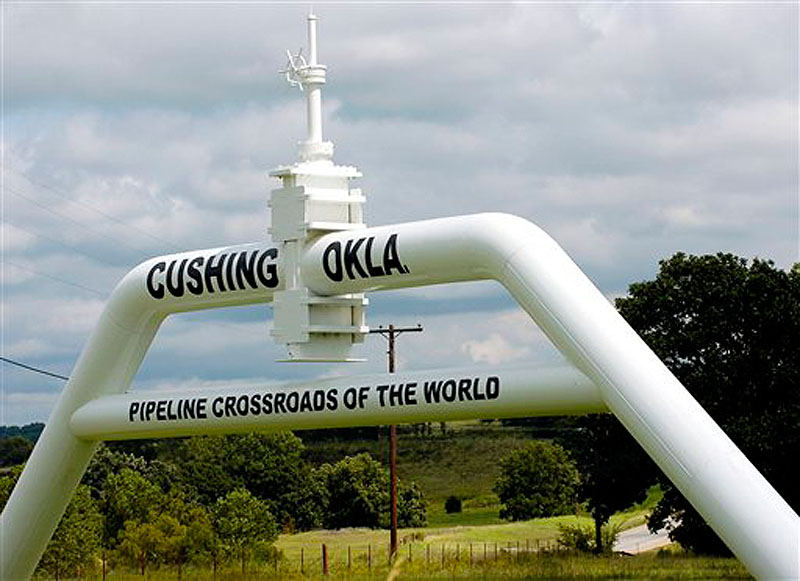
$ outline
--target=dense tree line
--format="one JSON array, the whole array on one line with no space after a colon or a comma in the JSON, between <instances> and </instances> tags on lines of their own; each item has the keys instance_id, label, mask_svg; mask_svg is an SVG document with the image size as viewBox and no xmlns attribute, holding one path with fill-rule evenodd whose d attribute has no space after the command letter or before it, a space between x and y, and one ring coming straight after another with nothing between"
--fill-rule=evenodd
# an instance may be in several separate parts
<instances>
[{"instance_id":1,"label":"dense tree line","mask_svg":"<svg viewBox=\"0 0 800 581\"><path fill-rule=\"evenodd\" d=\"M324 526L330 528L358 526L375 528L389 526L389 472L366 453L315 469L302 459L303 443L290 432L282 433L199 437L168 441L157 447L141 442L146 458L123 449L137 450L136 446L102 445L90 464L39 566L40 570L57 578L78 574L100 556L104 567L122 564L136 568L143 576L152 566L167 565L179 568L190 562L214 566L236 560L244 573L251 559L269 560L277 558L273 544L279 531L291 532ZM398 512L401 526L425 526L426 520L425 504L418 486L399 483ZM0 479L0 505L4 506L22 466L7 469Z\"/></svg>"},{"instance_id":2,"label":"dense tree line","mask_svg":"<svg viewBox=\"0 0 800 581\"><path fill-rule=\"evenodd\" d=\"M44 428L44 424L40 422L35 422L21 426L0 426L0 439L10 438L16 436L23 437L32 443L35 443Z\"/></svg>"}]
</instances>

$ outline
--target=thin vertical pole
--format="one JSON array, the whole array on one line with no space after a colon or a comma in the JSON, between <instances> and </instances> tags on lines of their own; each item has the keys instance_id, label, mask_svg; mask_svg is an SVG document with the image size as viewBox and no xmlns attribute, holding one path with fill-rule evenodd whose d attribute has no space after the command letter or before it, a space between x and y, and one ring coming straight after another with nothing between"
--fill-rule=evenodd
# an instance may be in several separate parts
<instances>
[{"instance_id":1,"label":"thin vertical pole","mask_svg":"<svg viewBox=\"0 0 800 581\"><path fill-rule=\"evenodd\" d=\"M328 576L328 553L326 544L322 543L322 566L323 572L322 570L324 576Z\"/></svg>"},{"instance_id":2,"label":"thin vertical pole","mask_svg":"<svg viewBox=\"0 0 800 581\"><path fill-rule=\"evenodd\" d=\"M304 574L304 547L301 547L300 564L301 573Z\"/></svg>"},{"instance_id":3,"label":"thin vertical pole","mask_svg":"<svg viewBox=\"0 0 800 581\"><path fill-rule=\"evenodd\" d=\"M389 428L389 457L390 479L390 561L396 557L398 544L397 533L398 522L397 515L397 426L392 424ZM368 332L380 334L388 340L388 372L391 374L395 373L395 351L396 337L405 332L419 332L423 330L421 325L414 327L404 327L398 328L390 324L387 329L380 328L371 330Z\"/></svg>"},{"instance_id":4,"label":"thin vertical pole","mask_svg":"<svg viewBox=\"0 0 800 581\"><path fill-rule=\"evenodd\" d=\"M397 428L394 424L389 427L389 452L390 474L390 493L391 515L390 546L390 560L396 556L397 550L397 439ZM388 344L388 369L389 373L395 373L395 329L394 325L389 325Z\"/></svg>"},{"instance_id":5,"label":"thin vertical pole","mask_svg":"<svg viewBox=\"0 0 800 581\"><path fill-rule=\"evenodd\" d=\"M371 544L369 544L368 547L368 566L371 571L372 563L372 559Z\"/></svg>"},{"instance_id":6,"label":"thin vertical pole","mask_svg":"<svg viewBox=\"0 0 800 581\"><path fill-rule=\"evenodd\" d=\"M352 546L348 545L348 559L347 563L348 572L351 568L352 563L351 552L351 547Z\"/></svg>"}]
</instances>

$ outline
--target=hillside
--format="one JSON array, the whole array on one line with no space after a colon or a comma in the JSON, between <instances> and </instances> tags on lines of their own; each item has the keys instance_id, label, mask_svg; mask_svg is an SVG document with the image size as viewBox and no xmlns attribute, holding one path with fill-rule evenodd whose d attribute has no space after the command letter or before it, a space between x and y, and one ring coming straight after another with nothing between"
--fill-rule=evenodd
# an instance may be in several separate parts
<instances>
[{"instance_id":1,"label":"hillside","mask_svg":"<svg viewBox=\"0 0 800 581\"><path fill-rule=\"evenodd\" d=\"M498 515L500 506L492 490L498 471L498 459L534 438L551 437L563 429L555 419L536 421L526 426L507 426L479 421L448 423L444 432L437 423L424 433L409 426L399 426L398 431L398 475L401 480L415 482L420 485L428 505L430 525L468 524L473 525L503 523ZM313 464L332 463L348 455L366 452L388 464L388 429L371 429L354 432L333 430L326 432L296 432L306 446L305 458ZM447 515L444 510L445 499L452 494L463 499L463 513L459 515Z\"/></svg>"}]
</instances>

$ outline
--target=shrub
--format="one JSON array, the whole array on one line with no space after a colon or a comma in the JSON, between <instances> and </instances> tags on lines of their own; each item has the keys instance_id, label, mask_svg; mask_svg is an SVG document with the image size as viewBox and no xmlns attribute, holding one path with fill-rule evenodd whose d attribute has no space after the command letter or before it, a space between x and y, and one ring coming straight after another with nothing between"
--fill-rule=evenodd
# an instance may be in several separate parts
<instances>
[{"instance_id":1,"label":"shrub","mask_svg":"<svg viewBox=\"0 0 800 581\"><path fill-rule=\"evenodd\" d=\"M445 504L445 510L447 514L459 513L462 512L462 501L458 496L452 495L446 499Z\"/></svg>"},{"instance_id":2,"label":"shrub","mask_svg":"<svg viewBox=\"0 0 800 581\"><path fill-rule=\"evenodd\" d=\"M548 441L533 441L523 448L514 451L500 461L500 473L493 487L503 505L499 517L515 521L570 513L574 508L579 475L573 462L562 447Z\"/></svg>"},{"instance_id":3,"label":"shrub","mask_svg":"<svg viewBox=\"0 0 800 581\"><path fill-rule=\"evenodd\" d=\"M558 540L559 546L565 549L581 552L597 552L596 540L594 527L591 525L585 525L577 524L573 525L565 524L558 524L558 528L560 532ZM610 553L615 543L620 531L619 527L608 524L601 528L601 537L603 552Z\"/></svg>"}]
</instances>

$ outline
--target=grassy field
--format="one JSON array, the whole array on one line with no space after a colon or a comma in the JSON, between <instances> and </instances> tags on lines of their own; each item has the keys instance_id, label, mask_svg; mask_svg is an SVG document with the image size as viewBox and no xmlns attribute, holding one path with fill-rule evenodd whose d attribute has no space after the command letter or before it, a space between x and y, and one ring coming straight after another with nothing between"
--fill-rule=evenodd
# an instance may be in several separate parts
<instances>
[{"instance_id":1,"label":"grassy field","mask_svg":"<svg viewBox=\"0 0 800 581\"><path fill-rule=\"evenodd\" d=\"M401 480L416 482L422 489L426 501L429 527L443 527L497 525L508 523L499 517L500 503L492 489L498 473L498 459L523 446L537 436L537 431L524 428L514 428L486 425L477 421L449 423L444 435L437 425L430 436L419 436L400 430L398 441L398 473ZM384 439L330 440L315 441L305 437L306 458L314 464L333 463L346 456L366 452L377 458L388 457L388 442ZM660 491L653 489L643 505L630 510L640 518L628 527L644 523L644 513L653 507L660 496ZM447 514L444 508L445 499L452 494L462 499L462 513ZM576 507L576 513L582 514L580 507ZM303 432L298 432L298 436L303 437Z\"/></svg>"},{"instance_id":2,"label":"grassy field","mask_svg":"<svg viewBox=\"0 0 800 581\"><path fill-rule=\"evenodd\" d=\"M391 564L388 555L389 531L365 529L321 530L280 536L276 544L280 557L277 562L251 565L244 577L235 563L220 569L215 577L209 568L187 567L182 573L182 579L237 581L247 579L323 579L323 544L327 553L329 579L518 579L539 577L547 579L751 579L744 567L736 559L713 559L692 557L675 548L634 556L593 556L569 554L557 550L558 524L588 524L592 521L587 516L562 516L514 523L458 524L399 530L400 547L397 560ZM641 524L648 510L661 493L654 487L645 502L613 517L612 523L622 529ZM147 578L153 580L178 579L177 570L162 568L148 572ZM141 579L134 571L115 570L108 579L130 580Z\"/></svg>"},{"instance_id":3,"label":"grassy field","mask_svg":"<svg viewBox=\"0 0 800 581\"><path fill-rule=\"evenodd\" d=\"M483 549L475 547L471 557L467 546L460 546L457 556L455 547L447 547L443 555L439 545L430 545L431 549L428 553L424 544L413 544L410 559L405 546L400 556L391 567L386 559L374 554L371 563L367 561L367 556L353 551L349 563L345 555L329 552L329 576L322 575L321 556L309 547L303 564L284 560L276 564L253 565L244 576L235 566L220 569L215 577L211 569L185 568L180 579L204 581L215 579L230 581L265 579L297 580L316 579L378 580L411 579L609 579L625 579L638 580L665 579L723 580L752 578L738 560L702 558L668 551L655 552L632 557L579 555L549 551L533 553L499 550L496 557L492 549L488 550L484 559ZM154 581L179 579L176 571L163 568L148 572L147 579ZM115 571L109 575L109 579L132 581L143 578L133 572ZM89 579L99 578L90 574Z\"/></svg>"},{"instance_id":4,"label":"grassy field","mask_svg":"<svg viewBox=\"0 0 800 581\"><path fill-rule=\"evenodd\" d=\"M235 563L220 569L215 576L209 568L185 567L181 579L237 581L247 579L322 579L322 546L326 547L330 579L519 579L536 577L551 579L750 579L746 570L736 559L710 559L693 557L674 549L631 557L575 555L557 551L558 524L592 524L582 507L576 507L576 515L509 523L499 518L500 505L492 490L497 473L497 460L537 436L531 430L501 428L470 422L448 424L448 432L442 434L437 424L432 435L422 437L400 431L399 445L399 475L402 480L418 482L428 503L428 528L399 530L399 558L391 564L388 556L389 531L364 529L322 530L280 536L276 544L280 557L277 562L253 564L244 577ZM334 462L346 456L364 452L386 459L388 445L385 437L380 440L304 440L307 447L306 458L313 463ZM644 502L612 517L612 524L623 529L641 524L660 497L662 491L654 486ZM463 499L462 513L446 514L443 501L453 493ZM177 571L164 568L147 572L148 580L178 579ZM116 570L107 578L122 580L143 579L133 571Z\"/></svg>"},{"instance_id":5,"label":"grassy field","mask_svg":"<svg viewBox=\"0 0 800 581\"><path fill-rule=\"evenodd\" d=\"M529 430L482 425L478 422L449 423L445 435L437 425L430 436L418 436L401 430L398 439L398 475L401 481L414 481L421 487L428 505L429 526L437 526L499 524L503 522L499 517L499 502L492 490L498 471L498 459L515 449L522 447L533 438ZM348 455L367 452L378 458L388 458L388 438L369 440L331 440L313 441L297 433L307 447L306 458L314 464L333 463ZM449 516L444 509L445 498L454 494L463 500L463 513Z\"/></svg>"},{"instance_id":6,"label":"grassy field","mask_svg":"<svg viewBox=\"0 0 800 581\"><path fill-rule=\"evenodd\" d=\"M468 551L471 543L474 554L483 554L485 543L487 551L493 554L496 544L499 552L521 549L532 551L536 549L555 548L559 534L559 525L576 524L590 525L593 521L585 516L560 516L512 523L475 525L432 526L421 529L401 529L398 534L402 554L408 556L409 546L413 560L414 552L426 552L426 545L436 546L435 552L460 550ZM343 529L334 531L314 531L290 535L281 535L276 545L287 561L300 561L301 551L311 559L319 562L322 544L325 544L332 558L345 561L349 550L351 555L366 556L370 550L375 562L388 560L389 531L383 530L359 529ZM643 507L615 515L611 522L623 529L642 524L645 513Z\"/></svg>"}]
</instances>

